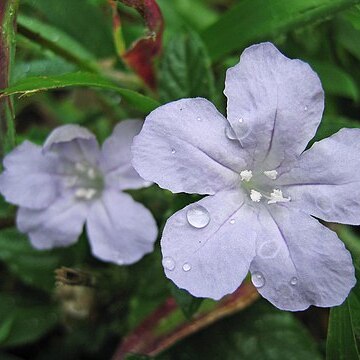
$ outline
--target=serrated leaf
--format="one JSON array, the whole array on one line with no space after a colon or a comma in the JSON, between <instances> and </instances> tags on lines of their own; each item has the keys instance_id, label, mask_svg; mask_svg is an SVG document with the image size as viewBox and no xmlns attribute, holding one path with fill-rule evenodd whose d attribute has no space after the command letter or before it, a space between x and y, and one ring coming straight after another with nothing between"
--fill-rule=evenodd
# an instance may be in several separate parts
<instances>
[{"instance_id":1,"label":"serrated leaf","mask_svg":"<svg viewBox=\"0 0 360 360\"><path fill-rule=\"evenodd\" d=\"M205 48L200 38L194 33L190 33L177 36L170 40L165 50L165 54L162 60L161 64L159 84L159 90L161 98L165 103L177 99L191 97L204 97L208 99L212 99L214 95L214 81L209 59Z\"/></svg>"},{"instance_id":2,"label":"serrated leaf","mask_svg":"<svg viewBox=\"0 0 360 360\"><path fill-rule=\"evenodd\" d=\"M202 33L202 37L207 47L212 60L216 60L234 50L240 51L250 44L256 42L267 39L272 36L284 33L317 20L324 20L335 14L356 4L359 0L274 0L270 1L266 0L245 0L240 2L223 15L217 22L208 28Z\"/></svg>"},{"instance_id":3,"label":"serrated leaf","mask_svg":"<svg viewBox=\"0 0 360 360\"><path fill-rule=\"evenodd\" d=\"M37 92L46 90L57 89L68 87L87 87L100 88L116 92L122 96L122 98L142 112L147 113L153 110L160 105L157 101L153 99L131 90L119 87L111 81L106 79L101 76L95 74L83 72L77 72L54 76L29 77L22 80L5 89L0 90L0 98L3 96L17 94L30 95Z\"/></svg>"},{"instance_id":4,"label":"serrated leaf","mask_svg":"<svg viewBox=\"0 0 360 360\"><path fill-rule=\"evenodd\" d=\"M57 324L58 320L57 308L44 302L36 302L14 297L8 294L2 293L0 295L0 328L7 326L7 336L1 338L0 347L16 346L30 343L36 341L43 336Z\"/></svg>"},{"instance_id":5,"label":"serrated leaf","mask_svg":"<svg viewBox=\"0 0 360 360\"><path fill-rule=\"evenodd\" d=\"M203 300L203 298L198 298L194 297L189 293L186 290L180 289L176 286L172 284L170 284L171 288L171 292L174 297L176 301L176 302L181 309L184 315L189 319L195 314L200 307Z\"/></svg>"}]
</instances>

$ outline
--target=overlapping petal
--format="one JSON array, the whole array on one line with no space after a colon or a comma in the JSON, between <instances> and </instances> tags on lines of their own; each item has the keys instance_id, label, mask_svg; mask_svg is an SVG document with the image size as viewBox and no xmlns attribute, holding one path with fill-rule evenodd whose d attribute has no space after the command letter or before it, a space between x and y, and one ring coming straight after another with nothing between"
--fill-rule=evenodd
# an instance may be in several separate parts
<instances>
[{"instance_id":1,"label":"overlapping petal","mask_svg":"<svg viewBox=\"0 0 360 360\"><path fill-rule=\"evenodd\" d=\"M133 200L130 195L112 190L107 190L99 200L93 204L87 220L87 230L89 239L93 254L102 260L116 263L120 265L133 263L139 260L146 254L152 251L157 235L157 227L154 219L150 211L141 204Z\"/></svg>"},{"instance_id":2,"label":"overlapping petal","mask_svg":"<svg viewBox=\"0 0 360 360\"><path fill-rule=\"evenodd\" d=\"M128 189L138 189L149 185L149 182L142 179L133 167L131 161L132 157L131 150L131 146L133 139L140 131L144 121L136 120L126 120L121 122L115 127L111 136L107 138L102 147L102 155L100 163L100 167L106 175L106 180L107 184L119 190Z\"/></svg>"},{"instance_id":3,"label":"overlapping petal","mask_svg":"<svg viewBox=\"0 0 360 360\"><path fill-rule=\"evenodd\" d=\"M56 247L61 247L68 246L76 242L82 231L85 220L89 209L88 204L84 201L76 201L72 195L68 194L67 196L59 197L47 208L40 210L36 210L25 208L19 208L17 216L17 226L20 231L28 234L31 242L34 247L38 249L50 249Z\"/></svg>"},{"instance_id":4,"label":"overlapping petal","mask_svg":"<svg viewBox=\"0 0 360 360\"><path fill-rule=\"evenodd\" d=\"M8 202L34 209L39 209L44 208L53 202L59 192L58 179L56 172L57 159L53 156L43 156L42 152L40 147L30 142L26 141L16 148L4 158L4 164L5 170L0 176L0 192Z\"/></svg>"},{"instance_id":5,"label":"overlapping petal","mask_svg":"<svg viewBox=\"0 0 360 360\"><path fill-rule=\"evenodd\" d=\"M344 223L357 225L360 224L360 172L355 169L360 168L360 129L343 129L334 135L315 144L308 150L304 152L296 163L294 163L291 170L278 179L279 184L285 185L286 191L292 198L292 204L302 210L326 221Z\"/></svg>"},{"instance_id":6,"label":"overlapping petal","mask_svg":"<svg viewBox=\"0 0 360 360\"><path fill-rule=\"evenodd\" d=\"M275 168L285 159L299 155L305 148L310 139L314 136L321 119L324 105L324 95L319 78L309 65L299 60L292 60L282 55L272 43L262 43L248 48L244 51L237 65L227 70L225 88L224 92L228 99L227 109L228 119L241 141L245 149L250 152L257 162L265 160L269 168Z\"/></svg>"},{"instance_id":7,"label":"overlapping petal","mask_svg":"<svg viewBox=\"0 0 360 360\"><path fill-rule=\"evenodd\" d=\"M251 265L252 278L262 296L281 309L294 311L303 310L312 305L327 307L339 305L345 300L349 292L356 282L351 256L343 244L334 233L310 216L289 206L281 205L269 208L271 212L264 209L259 215L259 222L255 225L258 229L257 255Z\"/></svg>"},{"instance_id":8,"label":"overlapping petal","mask_svg":"<svg viewBox=\"0 0 360 360\"><path fill-rule=\"evenodd\" d=\"M141 133L135 137L132 148L133 156L133 166L144 179L156 182L159 186L175 192L183 192L205 194L213 194L221 189L228 188L238 181L238 172L244 169L245 163L244 159L245 155L238 141L231 140L225 136L225 130L228 125L227 121L207 99L196 98L194 99L184 99L167 104L153 111L146 119Z\"/></svg>"},{"instance_id":9,"label":"overlapping petal","mask_svg":"<svg viewBox=\"0 0 360 360\"><path fill-rule=\"evenodd\" d=\"M256 236L252 224L256 219L256 215L249 206L244 203L243 193L236 191L225 191L204 198L197 203L190 205L179 211L169 218L164 229L161 243L165 273L178 287L185 289L195 296L219 299L225 295L233 292L238 288L248 272L249 266L255 255L255 240ZM205 208L209 215L209 224L202 228L197 228L189 224L188 214L194 207L198 209L199 206Z\"/></svg>"},{"instance_id":10,"label":"overlapping petal","mask_svg":"<svg viewBox=\"0 0 360 360\"><path fill-rule=\"evenodd\" d=\"M97 164L100 155L99 148L95 135L93 134L87 129L78 125L72 124L68 124L59 127L53 130L46 140L43 146L43 152L46 153L53 152L57 154L62 158L72 162L86 162L94 166Z\"/></svg>"}]
</instances>

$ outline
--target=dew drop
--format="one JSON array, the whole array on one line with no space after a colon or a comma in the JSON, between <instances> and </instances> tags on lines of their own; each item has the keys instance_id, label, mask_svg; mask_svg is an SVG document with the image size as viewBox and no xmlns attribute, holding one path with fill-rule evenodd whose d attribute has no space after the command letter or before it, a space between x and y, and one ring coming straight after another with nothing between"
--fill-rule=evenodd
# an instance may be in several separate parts
<instances>
[{"instance_id":1,"label":"dew drop","mask_svg":"<svg viewBox=\"0 0 360 360\"><path fill-rule=\"evenodd\" d=\"M235 219L231 219L230 222L230 224L235 224Z\"/></svg>"},{"instance_id":2,"label":"dew drop","mask_svg":"<svg viewBox=\"0 0 360 360\"><path fill-rule=\"evenodd\" d=\"M182 267L185 272L187 272L191 270L191 265L188 263L184 263Z\"/></svg>"},{"instance_id":3,"label":"dew drop","mask_svg":"<svg viewBox=\"0 0 360 360\"><path fill-rule=\"evenodd\" d=\"M252 274L251 279L253 284L256 288L260 288L264 286L265 284L265 279L261 272L255 272L253 273Z\"/></svg>"},{"instance_id":4,"label":"dew drop","mask_svg":"<svg viewBox=\"0 0 360 360\"><path fill-rule=\"evenodd\" d=\"M187 219L190 225L196 228L203 228L207 226L209 224L210 220L210 215L207 209L200 205L194 205L186 212Z\"/></svg>"},{"instance_id":5,"label":"dew drop","mask_svg":"<svg viewBox=\"0 0 360 360\"><path fill-rule=\"evenodd\" d=\"M226 127L225 128L225 136L230 140L237 140L236 134L235 133L233 129L229 126L228 126Z\"/></svg>"},{"instance_id":6,"label":"dew drop","mask_svg":"<svg viewBox=\"0 0 360 360\"><path fill-rule=\"evenodd\" d=\"M173 258L169 257L164 257L162 261L162 264L164 268L171 271L174 270L175 266L175 262Z\"/></svg>"},{"instance_id":7,"label":"dew drop","mask_svg":"<svg viewBox=\"0 0 360 360\"><path fill-rule=\"evenodd\" d=\"M298 279L296 277L292 277L290 281L290 283L293 287L294 286L298 283Z\"/></svg>"},{"instance_id":8,"label":"dew drop","mask_svg":"<svg viewBox=\"0 0 360 360\"><path fill-rule=\"evenodd\" d=\"M174 150L173 148L171 151L172 154L175 154L176 152L175 148Z\"/></svg>"},{"instance_id":9,"label":"dew drop","mask_svg":"<svg viewBox=\"0 0 360 360\"><path fill-rule=\"evenodd\" d=\"M266 241L260 246L259 251L259 255L263 258L270 258L274 257L278 249L276 242L272 241Z\"/></svg>"},{"instance_id":10,"label":"dew drop","mask_svg":"<svg viewBox=\"0 0 360 360\"><path fill-rule=\"evenodd\" d=\"M330 199L327 197L320 197L316 199L316 204L318 208L322 211L326 213L330 211L332 207L332 203Z\"/></svg>"}]
</instances>

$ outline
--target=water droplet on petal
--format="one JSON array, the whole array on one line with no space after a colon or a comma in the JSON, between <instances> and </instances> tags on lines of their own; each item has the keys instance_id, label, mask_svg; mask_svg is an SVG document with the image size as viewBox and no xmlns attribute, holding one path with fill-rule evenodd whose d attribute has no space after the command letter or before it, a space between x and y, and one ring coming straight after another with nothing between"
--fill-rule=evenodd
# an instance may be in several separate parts
<instances>
[{"instance_id":1,"label":"water droplet on petal","mask_svg":"<svg viewBox=\"0 0 360 360\"><path fill-rule=\"evenodd\" d=\"M233 125L238 139L241 140L245 138L249 135L250 131L250 127L248 123L241 118L240 118L238 122L234 124Z\"/></svg>"},{"instance_id":2,"label":"water droplet on petal","mask_svg":"<svg viewBox=\"0 0 360 360\"><path fill-rule=\"evenodd\" d=\"M304 111L307 111L308 110L308 106L304 106Z\"/></svg>"},{"instance_id":3,"label":"water droplet on petal","mask_svg":"<svg viewBox=\"0 0 360 360\"><path fill-rule=\"evenodd\" d=\"M298 279L296 277L292 277L290 281L290 283L293 287L294 286L298 283Z\"/></svg>"},{"instance_id":4,"label":"water droplet on petal","mask_svg":"<svg viewBox=\"0 0 360 360\"><path fill-rule=\"evenodd\" d=\"M260 246L259 251L259 255L264 258L270 258L274 257L278 249L278 246L276 242L272 241L266 241Z\"/></svg>"},{"instance_id":5,"label":"water droplet on petal","mask_svg":"<svg viewBox=\"0 0 360 360\"><path fill-rule=\"evenodd\" d=\"M264 286L265 284L265 279L261 272L254 272L253 274L252 272L251 279L253 284L256 288L260 288Z\"/></svg>"},{"instance_id":6,"label":"water droplet on petal","mask_svg":"<svg viewBox=\"0 0 360 360\"><path fill-rule=\"evenodd\" d=\"M197 121L201 121L202 119L199 117L197 117Z\"/></svg>"},{"instance_id":7,"label":"water droplet on petal","mask_svg":"<svg viewBox=\"0 0 360 360\"><path fill-rule=\"evenodd\" d=\"M171 151L172 154L175 154L176 152L175 148L174 150L173 148Z\"/></svg>"},{"instance_id":8,"label":"water droplet on petal","mask_svg":"<svg viewBox=\"0 0 360 360\"><path fill-rule=\"evenodd\" d=\"M320 197L316 199L316 204L318 208L322 211L326 213L330 211L332 208L332 204L331 200L327 197Z\"/></svg>"},{"instance_id":9,"label":"water droplet on petal","mask_svg":"<svg viewBox=\"0 0 360 360\"><path fill-rule=\"evenodd\" d=\"M164 268L171 271L174 270L175 266L175 262L173 258L169 257L164 257L162 261L162 264Z\"/></svg>"},{"instance_id":10,"label":"water droplet on petal","mask_svg":"<svg viewBox=\"0 0 360 360\"><path fill-rule=\"evenodd\" d=\"M207 226L209 224L210 220L210 215L207 209L200 205L197 204L193 206L188 210L187 211L186 216L189 223L191 225L196 228L203 228Z\"/></svg>"},{"instance_id":11,"label":"water droplet on petal","mask_svg":"<svg viewBox=\"0 0 360 360\"><path fill-rule=\"evenodd\" d=\"M188 263L184 263L182 268L183 268L184 271L187 272L191 270L191 265Z\"/></svg>"},{"instance_id":12,"label":"water droplet on petal","mask_svg":"<svg viewBox=\"0 0 360 360\"><path fill-rule=\"evenodd\" d=\"M235 224L235 219L231 219L230 222L230 224Z\"/></svg>"},{"instance_id":13,"label":"water droplet on petal","mask_svg":"<svg viewBox=\"0 0 360 360\"><path fill-rule=\"evenodd\" d=\"M226 127L225 128L225 136L230 140L237 140L236 134L235 133L233 129L229 126L228 126Z\"/></svg>"}]
</instances>

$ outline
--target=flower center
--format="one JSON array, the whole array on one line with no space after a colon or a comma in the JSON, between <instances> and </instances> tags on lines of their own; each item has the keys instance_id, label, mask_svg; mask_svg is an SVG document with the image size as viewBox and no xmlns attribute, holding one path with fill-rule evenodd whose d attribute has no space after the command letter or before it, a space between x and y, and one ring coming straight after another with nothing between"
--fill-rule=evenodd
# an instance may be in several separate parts
<instances>
[{"instance_id":1,"label":"flower center","mask_svg":"<svg viewBox=\"0 0 360 360\"><path fill-rule=\"evenodd\" d=\"M266 201L268 205L269 204L274 204L282 202L289 202L292 198L284 196L281 189L276 186L276 180L279 173L275 170L268 170L256 173L251 170L244 170L239 173L242 187L249 193L250 199L254 202Z\"/></svg>"},{"instance_id":2,"label":"flower center","mask_svg":"<svg viewBox=\"0 0 360 360\"><path fill-rule=\"evenodd\" d=\"M101 195L101 193L104 187L104 182L102 174L98 169L85 162L76 162L71 170L71 175L65 177L65 187L72 189L74 193L74 197L79 200L91 200Z\"/></svg>"}]
</instances>

